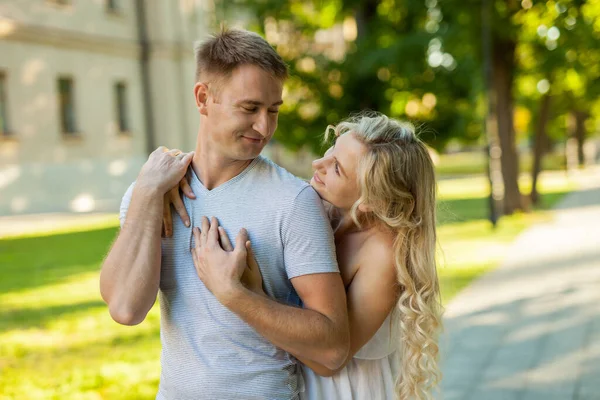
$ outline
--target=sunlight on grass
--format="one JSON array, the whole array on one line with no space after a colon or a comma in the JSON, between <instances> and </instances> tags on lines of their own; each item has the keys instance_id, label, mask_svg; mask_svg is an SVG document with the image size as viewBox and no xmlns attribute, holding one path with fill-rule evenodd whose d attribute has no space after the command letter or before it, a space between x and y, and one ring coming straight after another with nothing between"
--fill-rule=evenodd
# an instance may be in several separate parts
<instances>
[{"instance_id":1,"label":"sunlight on grass","mask_svg":"<svg viewBox=\"0 0 600 400\"><path fill-rule=\"evenodd\" d=\"M116 234L118 224L116 217L90 223L65 224L52 231L47 230L37 236L32 235L0 240L0 372L0 399L155 399L160 374L159 310L156 304L142 324L134 327L121 326L112 321L99 293L98 282L100 263ZM513 240L519 233L532 224L552 218L551 213L542 210L548 208L573 187L563 173L543 174L539 187L544 194L540 212L502 217L496 230L492 230L486 219L486 182L484 177L444 180L439 183L439 272L444 304L473 280L498 265ZM522 181L524 189L528 183L526 175Z\"/></svg>"},{"instance_id":2,"label":"sunlight on grass","mask_svg":"<svg viewBox=\"0 0 600 400\"><path fill-rule=\"evenodd\" d=\"M547 221L552 218L552 213L544 210L551 208L567 193L575 188L575 183L562 172L545 172L540 176L539 190L542 195L540 204L533 213L519 213L501 218L496 229L492 229L491 223L487 219L487 182L485 176L443 180L438 183L440 201L438 207L438 268L442 293L442 300L445 304L474 279L497 266L518 234L533 224ZM519 183L522 193L530 192L531 180L528 175L522 175Z\"/></svg>"}]
</instances>

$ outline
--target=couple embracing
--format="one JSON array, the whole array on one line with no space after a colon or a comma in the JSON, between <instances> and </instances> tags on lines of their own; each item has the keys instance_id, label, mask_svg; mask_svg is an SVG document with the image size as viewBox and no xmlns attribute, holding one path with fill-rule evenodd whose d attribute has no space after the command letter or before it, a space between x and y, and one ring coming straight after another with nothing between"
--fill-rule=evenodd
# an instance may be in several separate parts
<instances>
[{"instance_id":1,"label":"couple embracing","mask_svg":"<svg viewBox=\"0 0 600 400\"><path fill-rule=\"evenodd\" d=\"M412 126L375 113L359 115L326 130L336 141L322 157L313 162L314 175L308 184L259 154L275 132L288 68L273 48L257 34L240 30L227 30L206 40L196 48L196 80L194 95L200 120L195 151L188 153L160 148L153 152L121 202L121 230L102 266L99 288L114 321L131 326L142 322L158 297L161 311L161 376L157 400L218 399L429 399L439 378L437 336L442 318L435 258L435 173L426 147L417 137ZM181 217L170 217L174 209Z\"/></svg>"}]
</instances>

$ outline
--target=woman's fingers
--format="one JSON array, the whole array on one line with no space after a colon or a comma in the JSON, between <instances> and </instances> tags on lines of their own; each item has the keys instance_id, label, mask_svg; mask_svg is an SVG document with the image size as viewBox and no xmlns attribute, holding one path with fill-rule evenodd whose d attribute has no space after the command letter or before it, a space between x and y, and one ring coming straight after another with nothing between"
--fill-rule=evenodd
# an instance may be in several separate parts
<instances>
[{"instance_id":1,"label":"woman's fingers","mask_svg":"<svg viewBox=\"0 0 600 400\"><path fill-rule=\"evenodd\" d=\"M220 226L219 226L218 230L219 232L219 236L221 245L224 250L230 252L234 250L233 246L232 245L224 228Z\"/></svg>"},{"instance_id":2,"label":"woman's fingers","mask_svg":"<svg viewBox=\"0 0 600 400\"><path fill-rule=\"evenodd\" d=\"M177 213L186 227L190 227L190 219L184 204L180 196L179 192L178 187L174 187L167 195L169 200L173 205Z\"/></svg>"},{"instance_id":3,"label":"woman's fingers","mask_svg":"<svg viewBox=\"0 0 600 400\"><path fill-rule=\"evenodd\" d=\"M179 186L181 190L187 197L191 199L195 199L196 197L192 189L187 180L187 176L183 176L185 177L180 181Z\"/></svg>"}]
</instances>

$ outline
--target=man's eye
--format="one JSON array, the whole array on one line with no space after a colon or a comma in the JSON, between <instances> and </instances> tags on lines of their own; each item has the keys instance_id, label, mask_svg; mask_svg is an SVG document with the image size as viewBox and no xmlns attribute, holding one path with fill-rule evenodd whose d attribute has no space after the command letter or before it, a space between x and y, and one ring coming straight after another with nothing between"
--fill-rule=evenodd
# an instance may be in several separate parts
<instances>
[{"instance_id":1,"label":"man's eye","mask_svg":"<svg viewBox=\"0 0 600 400\"><path fill-rule=\"evenodd\" d=\"M279 112L279 110L269 110L269 113L274 114L278 114Z\"/></svg>"},{"instance_id":2,"label":"man's eye","mask_svg":"<svg viewBox=\"0 0 600 400\"><path fill-rule=\"evenodd\" d=\"M257 110L257 108L256 107L252 108L244 107L244 110L248 112L256 112Z\"/></svg>"}]
</instances>

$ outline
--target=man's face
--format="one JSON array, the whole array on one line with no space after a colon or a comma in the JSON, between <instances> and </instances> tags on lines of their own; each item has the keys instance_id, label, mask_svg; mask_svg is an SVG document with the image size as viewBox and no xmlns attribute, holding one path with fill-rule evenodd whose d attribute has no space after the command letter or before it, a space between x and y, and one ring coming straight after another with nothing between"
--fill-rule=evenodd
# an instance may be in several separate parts
<instances>
[{"instance_id":1,"label":"man's face","mask_svg":"<svg viewBox=\"0 0 600 400\"><path fill-rule=\"evenodd\" d=\"M201 113L206 116L202 134L206 134L211 151L216 151L221 155L232 160L250 160L257 157L273 135L277 127L279 108L282 103L282 82L272 76L259 67L251 65L244 65L235 69L229 78L225 80L216 91L208 93L205 108L201 108Z\"/></svg>"}]
</instances>

